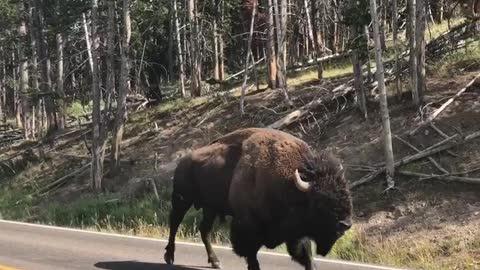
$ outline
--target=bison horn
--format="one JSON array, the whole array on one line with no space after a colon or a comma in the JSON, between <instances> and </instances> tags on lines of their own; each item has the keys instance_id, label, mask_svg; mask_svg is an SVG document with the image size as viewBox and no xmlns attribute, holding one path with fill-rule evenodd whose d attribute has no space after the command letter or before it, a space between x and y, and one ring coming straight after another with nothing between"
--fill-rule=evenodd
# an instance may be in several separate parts
<instances>
[{"instance_id":1,"label":"bison horn","mask_svg":"<svg viewBox=\"0 0 480 270\"><path fill-rule=\"evenodd\" d=\"M295 171L295 184L298 189L303 192L307 192L311 189L312 185L311 183L303 181L300 176L300 175L297 168Z\"/></svg>"}]
</instances>

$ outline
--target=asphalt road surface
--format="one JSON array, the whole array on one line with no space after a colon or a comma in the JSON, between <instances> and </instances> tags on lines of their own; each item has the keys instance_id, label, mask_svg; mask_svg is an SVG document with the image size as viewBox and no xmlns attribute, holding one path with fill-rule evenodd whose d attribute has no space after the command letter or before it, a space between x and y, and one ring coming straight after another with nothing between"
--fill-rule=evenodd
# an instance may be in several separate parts
<instances>
[{"instance_id":1,"label":"asphalt road surface","mask_svg":"<svg viewBox=\"0 0 480 270\"><path fill-rule=\"evenodd\" d=\"M88 270L92 269L123 270L165 270L174 269L183 270L210 269L207 261L205 249L202 244L185 243L177 241L175 266L166 265L163 260L164 248L166 244L166 240L144 238L101 233L23 223L0 220L0 270ZM263 252L259 254L259 259L262 270L285 270L304 269L299 265L293 262L289 256L271 253ZM317 269L323 270L396 270L393 268L360 264L342 261L316 259ZM246 265L243 259L235 255L228 247L214 247L224 270L247 270Z\"/></svg>"}]
</instances>

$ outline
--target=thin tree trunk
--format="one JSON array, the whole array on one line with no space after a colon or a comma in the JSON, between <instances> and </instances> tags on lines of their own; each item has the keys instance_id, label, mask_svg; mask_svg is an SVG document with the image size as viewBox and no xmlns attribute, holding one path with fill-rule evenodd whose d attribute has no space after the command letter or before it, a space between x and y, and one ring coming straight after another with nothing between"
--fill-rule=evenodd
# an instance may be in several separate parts
<instances>
[{"instance_id":1,"label":"thin tree trunk","mask_svg":"<svg viewBox=\"0 0 480 270\"><path fill-rule=\"evenodd\" d=\"M169 27L168 48L168 83L173 77L174 71L174 56L173 49L175 37L175 33L174 29L175 29L174 21L174 17L173 4L174 0L171 0L170 4L169 15Z\"/></svg>"},{"instance_id":2,"label":"thin tree trunk","mask_svg":"<svg viewBox=\"0 0 480 270\"><path fill-rule=\"evenodd\" d=\"M410 63L410 69L412 96L413 102L415 107L419 109L420 103L420 97L418 91L418 79L416 55L417 55L416 48L416 43L415 39L416 35L416 0L408 0L409 18L408 30L408 34L410 53L409 57Z\"/></svg>"},{"instance_id":3,"label":"thin tree trunk","mask_svg":"<svg viewBox=\"0 0 480 270\"><path fill-rule=\"evenodd\" d=\"M92 125L93 129L92 148L92 158L91 169L92 180L91 185L92 189L99 191L102 189L103 165L101 162L101 147L102 145L100 141L101 117L101 111L100 107L101 103L101 92L99 84L99 78L97 54L98 42L97 22L98 18L98 4L97 0L92 0L91 41L93 49L90 53L92 61L92 86L93 100Z\"/></svg>"},{"instance_id":4,"label":"thin tree trunk","mask_svg":"<svg viewBox=\"0 0 480 270\"><path fill-rule=\"evenodd\" d=\"M200 57L199 34L197 14L196 0L189 0L188 11L188 15L190 26L190 56L192 61L191 72L192 79L191 80L191 97L197 97L201 95L201 78Z\"/></svg>"},{"instance_id":5,"label":"thin tree trunk","mask_svg":"<svg viewBox=\"0 0 480 270\"><path fill-rule=\"evenodd\" d=\"M274 0L268 0L268 18L267 29L266 56L267 56L266 60L268 72L268 86L272 89L278 87L276 77L277 79L277 70L275 50L275 33L273 4L272 1Z\"/></svg>"},{"instance_id":6,"label":"thin tree trunk","mask_svg":"<svg viewBox=\"0 0 480 270\"><path fill-rule=\"evenodd\" d=\"M373 80L373 76L372 72L370 54L370 49L369 45L370 37L369 27L370 26L366 25L364 27L364 32L366 40L366 54L367 60L366 58L367 64L367 77L368 75L367 81L370 82ZM351 38L355 38L357 36L352 33L353 37ZM361 73L363 72L361 71L360 71Z\"/></svg>"},{"instance_id":7,"label":"thin tree trunk","mask_svg":"<svg viewBox=\"0 0 480 270\"><path fill-rule=\"evenodd\" d=\"M218 40L219 60L219 80L223 82L225 79L225 73L224 68L225 70L224 63L224 49L223 34L221 30L220 33L217 33ZM226 1L219 1L221 2L217 5L218 9L217 14L219 14L220 20L220 25L224 26L223 25L224 21L224 2Z\"/></svg>"},{"instance_id":8,"label":"thin tree trunk","mask_svg":"<svg viewBox=\"0 0 480 270\"><path fill-rule=\"evenodd\" d=\"M367 114L366 99L365 90L363 82L362 67L361 62L359 58L358 46L354 46L354 48L351 55L352 59L353 68L354 76L354 84L357 100L357 105L364 118L367 119ZM355 42L360 33L357 25L352 25L351 28L353 42Z\"/></svg>"},{"instance_id":9,"label":"thin tree trunk","mask_svg":"<svg viewBox=\"0 0 480 270\"><path fill-rule=\"evenodd\" d=\"M286 77L286 68L284 60L284 49L286 45L285 43L286 31L286 0L273 0L275 12L275 18L277 29L277 46L278 50L277 57L277 69L278 85L282 92L288 104L291 105L293 104L290 99L288 95Z\"/></svg>"},{"instance_id":10,"label":"thin tree trunk","mask_svg":"<svg viewBox=\"0 0 480 270\"><path fill-rule=\"evenodd\" d=\"M176 38L178 54L179 64L179 77L182 97L186 97L184 78L185 76L185 70L184 66L183 53L181 39L179 22L177 6L177 0L172 0L173 4L175 25Z\"/></svg>"},{"instance_id":11,"label":"thin tree trunk","mask_svg":"<svg viewBox=\"0 0 480 270\"><path fill-rule=\"evenodd\" d=\"M399 57L398 42L398 5L397 0L392 0L392 18L393 38L393 42L395 58L395 86L397 94L399 99L401 99L402 90L401 87L401 69Z\"/></svg>"},{"instance_id":12,"label":"thin tree trunk","mask_svg":"<svg viewBox=\"0 0 480 270\"><path fill-rule=\"evenodd\" d=\"M58 128L62 131L65 127L65 120L66 122L65 113L65 105L64 101L65 97L64 88L64 63L63 59L64 55L64 42L62 33L56 33L57 53L57 107L58 115L57 120Z\"/></svg>"},{"instance_id":13,"label":"thin tree trunk","mask_svg":"<svg viewBox=\"0 0 480 270\"><path fill-rule=\"evenodd\" d=\"M374 39L375 44L376 72L377 79L380 96L380 103L382 119L384 143L385 154L386 164L386 173L387 189L391 189L394 188L394 172L395 172L393 151L392 142L392 138L390 126L390 121L388 108L387 99L384 76L383 64L382 55L382 51L380 39L378 16L376 10L376 0L370 0L370 12L373 21Z\"/></svg>"},{"instance_id":14,"label":"thin tree trunk","mask_svg":"<svg viewBox=\"0 0 480 270\"><path fill-rule=\"evenodd\" d=\"M305 8L305 12L307 20L308 36L312 43L313 47L313 56L316 63L317 69L317 76L318 80L322 80L323 74L323 68L320 61L318 61L318 57L319 57L317 53L318 51L316 47L316 44L314 36L313 29L308 2L308 0L304 0L303 2ZM315 0L309 0L312 1L317 1Z\"/></svg>"},{"instance_id":15,"label":"thin tree trunk","mask_svg":"<svg viewBox=\"0 0 480 270\"><path fill-rule=\"evenodd\" d=\"M115 92L115 2L112 0L108 0L108 10L107 33L107 63L106 61L107 75L106 84L107 104L105 109L108 113L111 109L111 98Z\"/></svg>"},{"instance_id":16,"label":"thin tree trunk","mask_svg":"<svg viewBox=\"0 0 480 270\"><path fill-rule=\"evenodd\" d=\"M89 37L90 35L86 18L86 14L84 13L82 13L82 18L85 35L87 50L88 58L90 66L90 69L93 73L93 68L94 62L93 64L92 48L91 41Z\"/></svg>"},{"instance_id":17,"label":"thin tree trunk","mask_svg":"<svg viewBox=\"0 0 480 270\"><path fill-rule=\"evenodd\" d=\"M119 165L120 145L122 141L124 129L124 124L126 117L126 97L128 92L129 78L129 73L130 69L129 64L129 57L131 33L130 4L130 0L123 0L123 23L124 27L122 32L121 65L121 70L119 88L119 93L117 103L117 113L115 118L114 131L113 135L111 156L112 166L112 171L116 172Z\"/></svg>"},{"instance_id":18,"label":"thin tree trunk","mask_svg":"<svg viewBox=\"0 0 480 270\"><path fill-rule=\"evenodd\" d=\"M314 39L312 46L313 46L315 51L316 57L322 57L323 55L323 44L321 36L318 32L317 29L317 20L320 20L319 15L318 5L317 0L310 0L312 8L311 9L312 27ZM323 78L323 65L321 61L320 61L318 62L317 63L317 78L320 80L324 79Z\"/></svg>"},{"instance_id":19,"label":"thin tree trunk","mask_svg":"<svg viewBox=\"0 0 480 270\"><path fill-rule=\"evenodd\" d=\"M384 3L388 0L380 0L380 21L379 25L380 35L380 40L382 48L382 50L385 50L386 48L386 32L385 28L386 22L386 3Z\"/></svg>"},{"instance_id":20,"label":"thin tree trunk","mask_svg":"<svg viewBox=\"0 0 480 270\"><path fill-rule=\"evenodd\" d=\"M36 28L35 19L35 0L29 0L29 14L30 36L31 58L31 69L30 67L31 72L30 75L32 83L32 93L35 94L40 91L39 86L38 58L37 49L37 39L38 41L37 33L38 29ZM42 127L40 124L38 132L37 130L36 117L41 118L40 103L40 98L33 104L32 117L32 129L33 135L38 134L42 134Z\"/></svg>"},{"instance_id":21,"label":"thin tree trunk","mask_svg":"<svg viewBox=\"0 0 480 270\"><path fill-rule=\"evenodd\" d=\"M212 5L214 8L215 15L212 22L213 26L213 51L214 55L213 56L214 60L213 75L214 80L217 81L219 80L219 64L218 39L217 18L220 16L216 13L218 13L217 2L216 0L212 0Z\"/></svg>"},{"instance_id":22,"label":"thin tree trunk","mask_svg":"<svg viewBox=\"0 0 480 270\"><path fill-rule=\"evenodd\" d=\"M18 59L19 67L18 65L19 73L19 101L21 105L23 117L21 121L23 125L24 135L25 139L28 140L32 139L31 128L31 114L30 99L28 91L28 68L27 70L28 63L27 58L25 54L25 50L27 42L26 36L27 38L25 15L25 7L23 1L19 1L17 4L17 9L20 19L18 25L17 33L19 38L18 47Z\"/></svg>"},{"instance_id":23,"label":"thin tree trunk","mask_svg":"<svg viewBox=\"0 0 480 270\"><path fill-rule=\"evenodd\" d=\"M240 105L240 110L242 117L245 113L244 108L244 102L247 84L248 74L248 69L251 50L252 41L254 28L255 17L257 6L257 0L253 0L252 5L252 10L250 28L247 44L247 53L245 61L245 69L243 82L241 90ZM253 66L255 64L254 60L253 62Z\"/></svg>"},{"instance_id":24,"label":"thin tree trunk","mask_svg":"<svg viewBox=\"0 0 480 270\"><path fill-rule=\"evenodd\" d=\"M38 26L39 32L38 30L40 40L39 45L39 55L41 60L42 66L42 91L45 96L44 101L46 121L46 126L47 134L53 132L57 128L55 108L53 96L52 86L51 71L51 63L49 53L48 36L47 38L46 24L44 16L44 12L42 8L44 4L42 0L37 6Z\"/></svg>"},{"instance_id":25,"label":"thin tree trunk","mask_svg":"<svg viewBox=\"0 0 480 270\"><path fill-rule=\"evenodd\" d=\"M425 90L426 86L426 82L425 61L425 36L426 20L425 11L426 7L425 4L425 0L417 0L416 15L415 39L416 45L416 55L417 77L417 89L419 104L420 107L423 102L423 97Z\"/></svg>"}]
</instances>

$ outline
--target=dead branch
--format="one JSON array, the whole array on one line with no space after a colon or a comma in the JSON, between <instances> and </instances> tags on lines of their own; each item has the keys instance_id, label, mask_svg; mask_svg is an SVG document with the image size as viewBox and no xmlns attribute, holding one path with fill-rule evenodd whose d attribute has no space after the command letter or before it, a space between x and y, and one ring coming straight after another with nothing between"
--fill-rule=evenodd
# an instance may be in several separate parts
<instances>
[{"instance_id":1,"label":"dead branch","mask_svg":"<svg viewBox=\"0 0 480 270\"><path fill-rule=\"evenodd\" d=\"M480 178L474 178L464 177L449 175L432 175L434 174L429 175L427 174L408 171L401 170L397 172L399 173L408 176L421 177L419 178L428 179L432 179L434 178L442 180L459 182L471 184L480 184Z\"/></svg>"},{"instance_id":2,"label":"dead branch","mask_svg":"<svg viewBox=\"0 0 480 270\"><path fill-rule=\"evenodd\" d=\"M409 156L403 158L395 163L394 166L395 168L412 162L432 155L449 149L463 144L479 137L480 137L480 130L467 136L463 138L464 139L454 143L448 144L446 143L459 136L457 134L446 139L416 154ZM386 168L383 167L366 175L360 179L350 184L350 188L354 188L361 185L366 183L374 179L379 175L385 172Z\"/></svg>"},{"instance_id":3,"label":"dead branch","mask_svg":"<svg viewBox=\"0 0 480 270\"><path fill-rule=\"evenodd\" d=\"M428 124L436 118L440 113L444 111L446 107L452 103L455 99L456 98L463 94L468 88L474 84L477 79L480 79L480 73L479 73L463 88L459 90L456 94L449 99L439 108L423 122L419 124L419 126L410 132L409 135L413 135L421 128Z\"/></svg>"},{"instance_id":4,"label":"dead branch","mask_svg":"<svg viewBox=\"0 0 480 270\"><path fill-rule=\"evenodd\" d=\"M432 128L433 129L441 136L445 138L448 138L449 136L441 130L432 122L430 122L430 125Z\"/></svg>"},{"instance_id":5,"label":"dead branch","mask_svg":"<svg viewBox=\"0 0 480 270\"><path fill-rule=\"evenodd\" d=\"M443 168L436 160L431 157L427 157L430 162L440 171L445 174L449 174L450 172ZM420 150L405 140L400 137L396 135L394 137L414 150L418 153L422 152Z\"/></svg>"},{"instance_id":6,"label":"dead branch","mask_svg":"<svg viewBox=\"0 0 480 270\"><path fill-rule=\"evenodd\" d=\"M76 170L52 182L36 193L39 194L43 194L50 191L50 190L63 184L69 179L73 177L76 177L81 174L89 168L90 168L91 164L91 162L88 163Z\"/></svg>"}]
</instances>

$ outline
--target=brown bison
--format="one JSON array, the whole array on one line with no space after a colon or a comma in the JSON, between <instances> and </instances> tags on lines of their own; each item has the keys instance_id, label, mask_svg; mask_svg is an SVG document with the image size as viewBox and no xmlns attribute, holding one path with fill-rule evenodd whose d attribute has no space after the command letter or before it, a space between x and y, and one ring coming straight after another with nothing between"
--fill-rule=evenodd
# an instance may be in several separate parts
<instances>
[{"instance_id":1,"label":"brown bison","mask_svg":"<svg viewBox=\"0 0 480 270\"><path fill-rule=\"evenodd\" d=\"M238 255L246 258L249 270L260 270L256 252L264 245L270 249L286 242L288 251L294 260L303 265L307 270L314 269L309 239L316 241L318 254L326 255L336 241L351 225L352 204L342 166L338 160L325 153L315 154L305 142L287 133L270 129L250 128L235 131L216 140L209 145L194 152L181 160L175 172L172 199L173 208L170 219L170 237L165 258L168 263L173 263L175 233L186 211L193 205L198 208L203 208L204 217L200 228L203 241L206 247L209 261L215 267L219 267L219 262L214 253L209 242L209 235L215 216L233 215L230 231L230 236L234 252Z\"/></svg>"}]
</instances>

